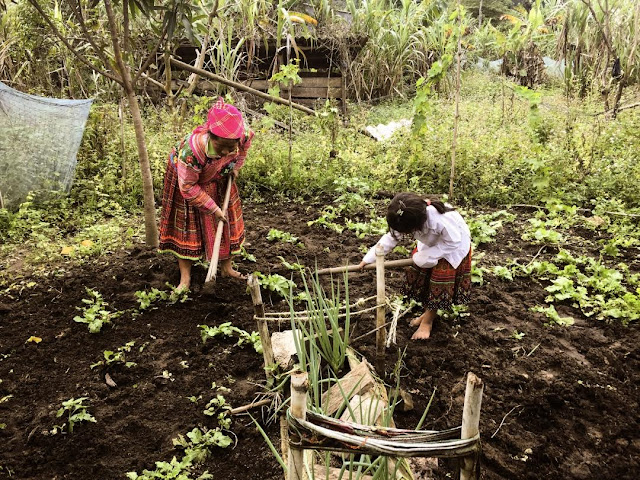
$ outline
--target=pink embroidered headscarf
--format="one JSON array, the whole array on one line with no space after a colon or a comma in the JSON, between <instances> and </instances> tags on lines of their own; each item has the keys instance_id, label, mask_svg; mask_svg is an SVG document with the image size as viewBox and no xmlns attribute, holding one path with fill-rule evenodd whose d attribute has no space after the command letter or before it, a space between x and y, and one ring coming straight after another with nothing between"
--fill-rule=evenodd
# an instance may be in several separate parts
<instances>
[{"instance_id":1,"label":"pink embroidered headscarf","mask_svg":"<svg viewBox=\"0 0 640 480\"><path fill-rule=\"evenodd\" d=\"M221 96L218 99L208 112L206 123L197 127L192 133L189 142L193 152L201 163L206 163L206 147L208 140L208 134L211 133L219 137L227 139L238 139L242 140L245 136L245 130L243 118L241 113L235 106L225 103Z\"/></svg>"}]
</instances>

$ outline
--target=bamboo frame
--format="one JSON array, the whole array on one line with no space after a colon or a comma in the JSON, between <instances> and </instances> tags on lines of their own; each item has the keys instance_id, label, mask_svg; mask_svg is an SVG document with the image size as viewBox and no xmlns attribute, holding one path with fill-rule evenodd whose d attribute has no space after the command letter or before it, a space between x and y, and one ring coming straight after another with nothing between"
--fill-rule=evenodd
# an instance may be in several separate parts
<instances>
[{"instance_id":1,"label":"bamboo frame","mask_svg":"<svg viewBox=\"0 0 640 480\"><path fill-rule=\"evenodd\" d=\"M265 367L265 373L269 381L272 376L268 368L275 363L274 355L271 340L271 338L266 320L263 318L265 313L264 305L262 299L260 287L260 283L252 273L247 279L247 283L251 293L259 335L261 340L263 351L263 356Z\"/></svg>"},{"instance_id":2,"label":"bamboo frame","mask_svg":"<svg viewBox=\"0 0 640 480\"><path fill-rule=\"evenodd\" d=\"M299 372L291 375L291 415L297 419L304 421L306 420L307 404L308 376L307 372ZM304 451L296 444L292 444L290 440L290 446L288 466L288 480L303 480L304 476Z\"/></svg>"},{"instance_id":3,"label":"bamboo frame","mask_svg":"<svg viewBox=\"0 0 640 480\"><path fill-rule=\"evenodd\" d=\"M319 275L323 275L337 273L358 273L364 270L372 270L376 269L376 263L365 265L362 269L357 265L352 265L337 267L327 268L319 270L316 273ZM385 268L398 268L412 265L414 261L410 258L406 259L394 260L387 261L386 260L384 264Z\"/></svg>"},{"instance_id":4,"label":"bamboo frame","mask_svg":"<svg viewBox=\"0 0 640 480\"><path fill-rule=\"evenodd\" d=\"M461 439L465 439L474 438L479 435L479 426L481 405L484 385L481 379L471 372L468 372L463 411L461 435ZM477 478L477 472L478 464L476 455L464 457L461 463L460 480L471 480Z\"/></svg>"}]
</instances>

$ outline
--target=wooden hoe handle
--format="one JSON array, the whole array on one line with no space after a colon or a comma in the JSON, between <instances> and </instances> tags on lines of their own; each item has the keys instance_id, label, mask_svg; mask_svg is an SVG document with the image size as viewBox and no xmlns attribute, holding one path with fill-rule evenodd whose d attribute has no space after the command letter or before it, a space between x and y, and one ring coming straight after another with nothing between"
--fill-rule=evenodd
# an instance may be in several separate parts
<instances>
[{"instance_id":1,"label":"wooden hoe handle","mask_svg":"<svg viewBox=\"0 0 640 480\"><path fill-rule=\"evenodd\" d=\"M219 255L224 225L224 220L219 220L217 225L215 241L214 243L212 257L206 278L205 283L212 281L215 283L217 274L217 270L219 259ZM222 209L222 213L226 216L227 211L230 198L231 189L234 179L230 174L228 181Z\"/></svg>"}]
</instances>

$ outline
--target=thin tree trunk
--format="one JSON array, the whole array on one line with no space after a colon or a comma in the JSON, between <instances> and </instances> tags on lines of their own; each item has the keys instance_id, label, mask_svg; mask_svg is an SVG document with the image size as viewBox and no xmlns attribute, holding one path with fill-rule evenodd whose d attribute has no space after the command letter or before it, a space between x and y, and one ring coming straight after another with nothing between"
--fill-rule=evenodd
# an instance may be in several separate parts
<instances>
[{"instance_id":1,"label":"thin tree trunk","mask_svg":"<svg viewBox=\"0 0 640 480\"><path fill-rule=\"evenodd\" d=\"M156 222L155 202L154 195L152 177L145 138L142 118L137 97L136 97L129 69L124 62L118 39L115 17L110 0L104 0L105 8L109 22L109 28L114 50L114 56L123 81L123 87L127 96L135 132L143 187L143 196L145 231L145 240L148 246L158 247L158 230Z\"/></svg>"},{"instance_id":2,"label":"thin tree trunk","mask_svg":"<svg viewBox=\"0 0 640 480\"><path fill-rule=\"evenodd\" d=\"M482 10L483 6L483 0L480 0L479 5L478 20L479 24L479 28L482 28L483 16Z\"/></svg>"}]
</instances>

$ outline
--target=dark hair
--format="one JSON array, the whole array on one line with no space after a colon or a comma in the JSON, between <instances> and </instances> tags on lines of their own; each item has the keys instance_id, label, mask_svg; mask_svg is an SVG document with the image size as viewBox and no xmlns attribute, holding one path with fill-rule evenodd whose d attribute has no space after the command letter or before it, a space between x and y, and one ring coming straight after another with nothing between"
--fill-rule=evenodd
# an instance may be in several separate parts
<instances>
[{"instance_id":1,"label":"dark hair","mask_svg":"<svg viewBox=\"0 0 640 480\"><path fill-rule=\"evenodd\" d=\"M389 228L402 233L410 233L419 229L423 226L427 219L427 213L426 206L428 201L441 215L455 209L446 205L442 201L432 200L427 200L414 193L404 192L398 194L394 197L389 205L386 217Z\"/></svg>"}]
</instances>

